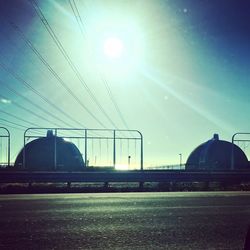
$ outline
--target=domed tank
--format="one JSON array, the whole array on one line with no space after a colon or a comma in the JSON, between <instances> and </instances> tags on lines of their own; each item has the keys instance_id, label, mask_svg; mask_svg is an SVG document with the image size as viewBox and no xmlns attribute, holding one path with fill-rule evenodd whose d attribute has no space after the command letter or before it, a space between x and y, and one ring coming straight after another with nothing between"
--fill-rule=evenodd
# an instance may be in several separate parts
<instances>
[{"instance_id":1,"label":"domed tank","mask_svg":"<svg viewBox=\"0 0 250 250\"><path fill-rule=\"evenodd\" d=\"M30 142L25 145L25 150L23 148L18 155L14 164L14 168L19 169L25 169L39 171L75 171L84 170L85 165L81 154L78 148L72 143L64 140L63 138L54 136L52 131L47 131L47 137L42 137L34 140ZM25 161L23 167L23 156ZM55 147L56 149L56 159L55 156ZM56 166L54 165L56 161Z\"/></svg>"},{"instance_id":2,"label":"domed tank","mask_svg":"<svg viewBox=\"0 0 250 250\"><path fill-rule=\"evenodd\" d=\"M218 134L215 134L213 138L204 143L200 145L195 149L193 151L188 158L186 164L186 170L231 170L232 152L232 148L233 146L234 158L234 170L243 170L250 169L249 166L248 160L245 154L238 146L227 141L219 140Z\"/></svg>"}]
</instances>

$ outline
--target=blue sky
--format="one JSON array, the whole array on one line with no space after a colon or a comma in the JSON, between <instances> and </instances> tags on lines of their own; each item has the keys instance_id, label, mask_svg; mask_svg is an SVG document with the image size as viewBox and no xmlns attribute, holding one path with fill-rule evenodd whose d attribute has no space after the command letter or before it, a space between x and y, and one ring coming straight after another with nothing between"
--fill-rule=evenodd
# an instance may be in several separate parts
<instances>
[{"instance_id":1,"label":"blue sky","mask_svg":"<svg viewBox=\"0 0 250 250\"><path fill-rule=\"evenodd\" d=\"M183 162L196 146L212 137L213 133L218 133L221 139L230 140L233 133L240 131L249 132L250 116L249 110L250 106L250 5L247 0L235 1L231 0L205 1L192 0L146 1L75 1L84 25L82 34L68 1L37 1L39 7L83 79L82 83L60 52L30 2L22 0L0 0L0 75L1 97L0 110L8 113L0 112L0 125L10 129L12 137L12 159L22 146L22 138L25 127L32 127L36 124L42 127L70 127L107 128L128 128L140 130L144 134L145 166L179 163L179 153L183 154ZM107 36L115 36L122 39L124 44L124 56L119 59L108 59L103 56L102 47L104 41ZM44 65L24 39L29 40L31 44L78 99L90 112L74 99ZM118 113L100 76L105 79L121 114ZM84 86L83 81L95 97L101 108L95 103ZM37 95L34 90L49 99L50 105ZM37 105L32 105L22 97L27 98ZM23 118L26 122L19 120L11 115ZM41 107L50 114L44 112L36 106ZM26 110L34 111L39 117ZM55 106L60 108L64 113L60 112ZM23 126L16 125L8 122L13 122ZM17 76L18 81L10 72Z\"/></svg>"}]
</instances>

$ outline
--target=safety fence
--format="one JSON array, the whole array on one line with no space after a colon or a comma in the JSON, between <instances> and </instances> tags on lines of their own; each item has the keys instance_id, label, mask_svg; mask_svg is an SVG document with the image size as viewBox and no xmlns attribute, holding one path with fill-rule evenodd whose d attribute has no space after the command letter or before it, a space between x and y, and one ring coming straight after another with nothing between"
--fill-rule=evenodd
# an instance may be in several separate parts
<instances>
[{"instance_id":1,"label":"safety fence","mask_svg":"<svg viewBox=\"0 0 250 250\"><path fill-rule=\"evenodd\" d=\"M9 130L4 127L0 127L0 166L2 167L6 167L10 165L10 134Z\"/></svg>"},{"instance_id":2,"label":"safety fence","mask_svg":"<svg viewBox=\"0 0 250 250\"><path fill-rule=\"evenodd\" d=\"M41 138L46 137L46 132L50 131L54 138L61 138L74 144L80 152L83 158L85 167L112 167L116 169L125 170L138 169L143 170L143 136L138 130L98 129L61 128L28 128L24 133L23 162L23 167L25 170L27 163L27 152L26 148L27 144L34 140ZM54 140L53 150L54 154L53 160L54 162L54 170L57 170L58 164L58 140Z\"/></svg>"}]
</instances>

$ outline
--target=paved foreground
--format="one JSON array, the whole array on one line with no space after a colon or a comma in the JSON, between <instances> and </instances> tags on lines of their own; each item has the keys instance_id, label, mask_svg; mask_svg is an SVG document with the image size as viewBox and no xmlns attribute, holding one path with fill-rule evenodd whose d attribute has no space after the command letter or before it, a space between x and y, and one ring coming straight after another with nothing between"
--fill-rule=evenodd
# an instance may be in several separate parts
<instances>
[{"instance_id":1,"label":"paved foreground","mask_svg":"<svg viewBox=\"0 0 250 250\"><path fill-rule=\"evenodd\" d=\"M247 227L250 222L250 193L244 192L220 192L208 193L203 192L199 193L121 193L87 194L11 195L0 195L0 249L104 249L243 249Z\"/></svg>"}]
</instances>

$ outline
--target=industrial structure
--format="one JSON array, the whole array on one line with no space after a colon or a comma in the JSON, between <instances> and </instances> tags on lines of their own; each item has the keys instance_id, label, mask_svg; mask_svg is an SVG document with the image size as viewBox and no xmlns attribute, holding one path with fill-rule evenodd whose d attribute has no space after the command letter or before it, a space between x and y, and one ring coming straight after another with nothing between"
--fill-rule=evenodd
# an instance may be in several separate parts
<instances>
[{"instance_id":1,"label":"industrial structure","mask_svg":"<svg viewBox=\"0 0 250 250\"><path fill-rule=\"evenodd\" d=\"M55 136L51 130L48 130L46 137L42 137L34 140L26 144L20 152L17 157L14 166L14 168L18 170L25 169L23 170L49 171L53 170L64 171L75 171L84 170L85 165L81 154L77 147L72 143L63 139L63 138Z\"/></svg>"},{"instance_id":2,"label":"industrial structure","mask_svg":"<svg viewBox=\"0 0 250 250\"><path fill-rule=\"evenodd\" d=\"M186 163L185 169L177 170L143 170L143 138L141 133L136 130L89 129L51 128L29 128L24 133L24 145L16 158L14 166L8 164L1 168L0 175L0 183L18 183L51 182L67 182L69 187L71 182L102 182L106 184L110 182L138 182L142 187L145 182L173 183L176 182L206 182L235 183L250 182L250 166L247 157L240 147L234 144L235 141L250 141L246 139L235 138L236 133L233 137L231 142L220 140L216 133L212 139L198 146L190 155ZM94 150L96 145L97 153L107 153L101 159L108 157L112 159L104 162L111 162L106 168L100 165L92 165L93 161L98 157ZM6 156L8 161L10 153L9 138L9 133L3 134L2 139L6 140ZM117 171L116 165L121 163L127 160L127 166L126 171ZM129 168L132 159L134 164ZM134 152L130 151L133 144ZM47 131L47 136L44 136L44 131ZM106 145L106 149L101 147ZM125 141L125 145L121 144Z\"/></svg>"},{"instance_id":3,"label":"industrial structure","mask_svg":"<svg viewBox=\"0 0 250 250\"><path fill-rule=\"evenodd\" d=\"M221 170L225 171L226 170L245 170L250 169L248 160L245 154L241 149L241 148L234 144L228 141L220 140L218 134L214 134L213 138L204 143L203 143L193 150L187 160L186 165L186 170L203 170L208 171ZM233 166L232 163L232 155L233 157Z\"/></svg>"},{"instance_id":4,"label":"industrial structure","mask_svg":"<svg viewBox=\"0 0 250 250\"><path fill-rule=\"evenodd\" d=\"M127 170L134 169L138 169L143 170L143 138L141 133L136 130L123 130L101 129L82 129L60 128L28 128L24 133L24 145L17 157L14 166L14 170L50 171L69 171L102 170L100 171L119 169ZM43 136L45 131L47 131L47 136Z\"/></svg>"}]
</instances>

